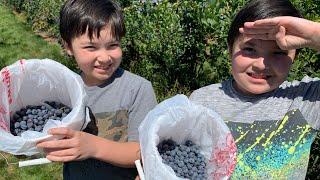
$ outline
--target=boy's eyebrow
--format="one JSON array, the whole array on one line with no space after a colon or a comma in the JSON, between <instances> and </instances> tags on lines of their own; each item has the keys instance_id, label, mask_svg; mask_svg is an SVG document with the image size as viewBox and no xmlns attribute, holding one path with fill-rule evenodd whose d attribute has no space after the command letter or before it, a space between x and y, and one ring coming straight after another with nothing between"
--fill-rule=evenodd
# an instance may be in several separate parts
<instances>
[{"instance_id":1,"label":"boy's eyebrow","mask_svg":"<svg viewBox=\"0 0 320 180\"><path fill-rule=\"evenodd\" d=\"M100 44L98 43L97 43L91 40L88 41L80 42L80 44L85 45L90 44L91 45ZM108 44L119 43L119 41L115 39L115 40L110 41L105 44Z\"/></svg>"},{"instance_id":2,"label":"boy's eyebrow","mask_svg":"<svg viewBox=\"0 0 320 180\"><path fill-rule=\"evenodd\" d=\"M253 42L251 41L247 41L242 44L244 45L248 45L254 47L257 45Z\"/></svg>"}]
</instances>

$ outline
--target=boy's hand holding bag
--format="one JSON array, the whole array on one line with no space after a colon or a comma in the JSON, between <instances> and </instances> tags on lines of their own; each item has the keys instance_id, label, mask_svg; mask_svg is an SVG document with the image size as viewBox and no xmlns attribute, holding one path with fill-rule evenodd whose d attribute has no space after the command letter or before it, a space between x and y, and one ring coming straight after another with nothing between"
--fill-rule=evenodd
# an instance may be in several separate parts
<instances>
[{"instance_id":1,"label":"boy's hand holding bag","mask_svg":"<svg viewBox=\"0 0 320 180\"><path fill-rule=\"evenodd\" d=\"M13 64L4 68L0 72L0 143L0 150L15 155L33 155L42 152L36 148L36 143L40 141L49 140L55 138L64 138L62 137L52 137L52 135L48 135L47 132L50 128L59 127L67 127L71 129L78 130L84 129L90 120L87 114L87 110L85 106L86 100L86 96L81 79L77 74L73 72L63 65L55 61L48 59L40 60L33 59L29 60L20 60ZM17 111L29 105L39 105L46 101L52 101L61 103L73 109L61 120L57 120L49 119L44 126L42 132L39 132L28 130L22 133L21 136L15 136L10 133L10 120L12 120L12 115Z\"/></svg>"},{"instance_id":2,"label":"boy's hand holding bag","mask_svg":"<svg viewBox=\"0 0 320 180\"><path fill-rule=\"evenodd\" d=\"M169 165L165 164L157 149L159 143L166 139L170 139L179 144L183 144L186 140L190 140L200 148L200 152L205 158L207 179L226 179L230 177L235 167L236 161L236 146L230 131L219 115L213 111L203 106L194 104L184 95L178 95L162 102L151 111L148 114L142 123L139 128L140 143L144 172L146 180L155 179L172 180L181 178L176 176L175 171Z\"/></svg>"}]
</instances>

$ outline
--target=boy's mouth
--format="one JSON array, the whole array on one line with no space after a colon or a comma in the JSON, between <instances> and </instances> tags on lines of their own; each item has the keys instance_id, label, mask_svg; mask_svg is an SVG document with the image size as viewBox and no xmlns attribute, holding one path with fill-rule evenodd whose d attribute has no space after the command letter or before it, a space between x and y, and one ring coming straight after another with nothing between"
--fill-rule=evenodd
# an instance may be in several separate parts
<instances>
[{"instance_id":1,"label":"boy's mouth","mask_svg":"<svg viewBox=\"0 0 320 180\"><path fill-rule=\"evenodd\" d=\"M252 73L247 73L248 75L249 76L255 79L267 79L271 77L271 75L260 74Z\"/></svg>"},{"instance_id":2,"label":"boy's mouth","mask_svg":"<svg viewBox=\"0 0 320 180\"><path fill-rule=\"evenodd\" d=\"M95 68L103 70L109 70L107 69L111 68L112 64L111 64L107 66L95 66Z\"/></svg>"}]
</instances>

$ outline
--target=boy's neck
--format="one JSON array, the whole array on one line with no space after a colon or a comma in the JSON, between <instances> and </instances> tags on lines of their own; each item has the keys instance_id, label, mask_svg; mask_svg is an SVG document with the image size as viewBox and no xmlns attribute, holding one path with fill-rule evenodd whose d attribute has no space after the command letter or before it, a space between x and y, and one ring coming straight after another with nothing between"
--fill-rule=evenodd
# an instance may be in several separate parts
<instances>
[{"instance_id":1,"label":"boy's neck","mask_svg":"<svg viewBox=\"0 0 320 180\"><path fill-rule=\"evenodd\" d=\"M123 69L119 67L109 78L104 80L100 82L94 83L89 83L87 82L91 80L86 77L88 76L85 76L83 72L80 72L80 75L83 81L86 86L91 87L95 86L104 87L112 83L116 78L121 77L124 72L124 70Z\"/></svg>"}]
</instances>

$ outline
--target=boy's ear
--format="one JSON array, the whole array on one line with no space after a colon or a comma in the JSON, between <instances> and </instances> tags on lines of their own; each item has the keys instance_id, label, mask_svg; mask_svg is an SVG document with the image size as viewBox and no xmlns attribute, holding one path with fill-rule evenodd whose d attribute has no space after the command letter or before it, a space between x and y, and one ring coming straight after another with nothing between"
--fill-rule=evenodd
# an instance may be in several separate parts
<instances>
[{"instance_id":1,"label":"boy's ear","mask_svg":"<svg viewBox=\"0 0 320 180\"><path fill-rule=\"evenodd\" d=\"M73 56L72 46L71 48L68 44L68 42L67 44L64 40L63 42L63 46L65 50L69 56Z\"/></svg>"}]
</instances>

